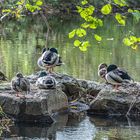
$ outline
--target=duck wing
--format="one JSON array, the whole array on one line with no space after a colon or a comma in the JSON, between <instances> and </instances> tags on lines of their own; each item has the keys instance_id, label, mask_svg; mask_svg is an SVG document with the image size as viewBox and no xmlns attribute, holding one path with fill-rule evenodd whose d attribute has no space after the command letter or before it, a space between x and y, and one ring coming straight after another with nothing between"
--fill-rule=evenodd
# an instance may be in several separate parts
<instances>
[{"instance_id":1,"label":"duck wing","mask_svg":"<svg viewBox=\"0 0 140 140\"><path fill-rule=\"evenodd\" d=\"M122 83L123 81L123 80L120 76L117 70L112 70L114 71L111 71L106 74L106 78L109 83Z\"/></svg>"},{"instance_id":2,"label":"duck wing","mask_svg":"<svg viewBox=\"0 0 140 140\"><path fill-rule=\"evenodd\" d=\"M30 83L28 79L26 78L21 78L20 81L20 87L22 90L23 91L30 91Z\"/></svg>"},{"instance_id":3,"label":"duck wing","mask_svg":"<svg viewBox=\"0 0 140 140\"><path fill-rule=\"evenodd\" d=\"M13 78L11 82L11 85L12 89L18 92L21 92L20 83L20 78Z\"/></svg>"},{"instance_id":4,"label":"duck wing","mask_svg":"<svg viewBox=\"0 0 140 140\"><path fill-rule=\"evenodd\" d=\"M118 68L117 70L120 77L125 80L125 79L128 80L132 80L132 79L125 70Z\"/></svg>"}]
</instances>

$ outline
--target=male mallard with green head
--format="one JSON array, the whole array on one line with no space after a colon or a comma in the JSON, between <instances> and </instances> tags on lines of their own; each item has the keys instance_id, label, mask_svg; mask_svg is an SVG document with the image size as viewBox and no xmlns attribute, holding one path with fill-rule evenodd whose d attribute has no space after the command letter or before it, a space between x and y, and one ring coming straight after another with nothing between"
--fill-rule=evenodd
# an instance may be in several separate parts
<instances>
[{"instance_id":1,"label":"male mallard with green head","mask_svg":"<svg viewBox=\"0 0 140 140\"><path fill-rule=\"evenodd\" d=\"M127 72L119 68L114 64L112 64L108 66L107 69L107 73L105 77L108 83L109 83L115 86L116 90L119 85L122 85L123 82L131 83L133 80L128 74Z\"/></svg>"},{"instance_id":2,"label":"male mallard with green head","mask_svg":"<svg viewBox=\"0 0 140 140\"><path fill-rule=\"evenodd\" d=\"M41 69L45 69L50 73L54 72L53 71L53 68L56 66L61 66L62 64L61 57L60 57L56 48L51 48L47 50L45 47L42 52L42 56L39 58L37 63L38 65Z\"/></svg>"},{"instance_id":3,"label":"male mallard with green head","mask_svg":"<svg viewBox=\"0 0 140 140\"><path fill-rule=\"evenodd\" d=\"M28 94L30 91L30 83L28 79L24 77L21 73L17 73L16 76L17 77L14 77L11 81L11 85L12 89L16 91L17 95L17 97L22 97L18 95L20 94L18 93ZM25 98L25 95L24 96Z\"/></svg>"}]
</instances>

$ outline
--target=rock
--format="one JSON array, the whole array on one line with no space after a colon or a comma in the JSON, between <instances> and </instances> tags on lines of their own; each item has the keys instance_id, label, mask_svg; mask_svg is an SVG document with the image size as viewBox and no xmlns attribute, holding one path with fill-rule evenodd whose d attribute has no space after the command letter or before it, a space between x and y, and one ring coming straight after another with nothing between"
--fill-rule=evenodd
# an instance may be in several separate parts
<instances>
[{"instance_id":1,"label":"rock","mask_svg":"<svg viewBox=\"0 0 140 140\"><path fill-rule=\"evenodd\" d=\"M67 110L68 106L68 102L67 97L63 91L55 89L53 90L41 90L31 89L32 93L30 95L26 95L26 98L22 98L16 97L14 93L11 91L5 91L1 93L0 94L0 104L2 107L4 112L9 115L15 119L15 121L24 122L42 122L51 123L53 122L53 118L51 116L56 112L61 112Z\"/></svg>"},{"instance_id":2,"label":"rock","mask_svg":"<svg viewBox=\"0 0 140 140\"><path fill-rule=\"evenodd\" d=\"M55 78L55 79L57 83L57 87L58 87L66 94L69 99L70 100L74 100L78 98L85 93L86 93L86 92L83 87L81 87L77 79L65 74L55 73L57 74L53 73L51 74L47 74L50 76L54 78ZM38 79L41 72L42 71L36 73L36 74L29 76L28 75L28 80L29 78L30 82L34 84L35 82L36 84L37 79ZM42 77L43 78L46 76Z\"/></svg>"},{"instance_id":3,"label":"rock","mask_svg":"<svg viewBox=\"0 0 140 140\"><path fill-rule=\"evenodd\" d=\"M89 114L106 115L140 115L140 92L139 94L140 87L137 83L137 85L133 84L126 84L125 86L119 87L119 90L115 90L111 87L109 87L109 86L101 90L96 98L92 101L90 105L90 109L88 111Z\"/></svg>"},{"instance_id":4,"label":"rock","mask_svg":"<svg viewBox=\"0 0 140 140\"><path fill-rule=\"evenodd\" d=\"M97 95L100 91L102 89L108 85L105 84L101 84L97 82L93 81L85 80L78 80L79 85L84 88L87 89L87 93L88 95L92 95L93 97L97 96Z\"/></svg>"},{"instance_id":5,"label":"rock","mask_svg":"<svg viewBox=\"0 0 140 140\"><path fill-rule=\"evenodd\" d=\"M2 95L2 97L0 97L0 104L3 106L10 103L13 106L7 105L6 111L7 109L10 115L12 114L16 116L17 118L21 118L21 116L25 116L28 112L29 115L32 111L32 115L37 116L42 115L42 116L46 115L45 112L47 112L49 117L56 112L61 112L61 109L64 110L64 108L69 108L73 102L74 106L74 111L72 112L80 112L88 110L89 115L90 114L111 115L126 115L127 111L131 115L136 114L134 115L139 115L140 113L139 93L140 89L140 83L128 84L123 84L123 85L119 87L119 91L114 91L113 86L109 84L103 83L99 83L94 81L82 80L74 78L71 76L64 74L50 74L46 73L45 75L48 75L53 77L56 81L56 90L54 89L51 90L39 89L38 88L35 84L40 75L41 71L35 74L34 75L28 76L28 78L32 84L32 89L30 95L34 99L27 99L24 101L23 99L19 101L19 99L13 95L8 94L8 102L5 98L10 91L12 90L8 90L9 86L4 85L4 87L0 87L0 95ZM25 110L25 106L29 108L24 111L20 112L19 110ZM9 110L8 107L12 107L13 112ZM89 110L86 106L90 105ZM68 101L66 100L69 100L69 104L68 106ZM75 105L74 103L79 103ZM35 108L35 110L33 109L31 108ZM15 106L13 104L14 102ZM18 107L21 106L23 107ZM13 113L16 112L15 114Z\"/></svg>"}]
</instances>

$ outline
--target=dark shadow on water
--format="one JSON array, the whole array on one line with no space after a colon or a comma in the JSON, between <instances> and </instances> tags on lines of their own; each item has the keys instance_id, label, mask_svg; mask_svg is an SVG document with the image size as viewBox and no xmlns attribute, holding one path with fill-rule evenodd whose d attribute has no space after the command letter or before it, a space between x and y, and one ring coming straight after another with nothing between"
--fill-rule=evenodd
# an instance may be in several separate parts
<instances>
[{"instance_id":1,"label":"dark shadow on water","mask_svg":"<svg viewBox=\"0 0 140 140\"><path fill-rule=\"evenodd\" d=\"M10 130L3 130L3 132L0 138L4 138L4 139L8 138L12 138L13 140L17 138L42 138L51 140L55 140L56 138L56 134L58 130L61 131L62 131L65 126L74 127L78 127L79 122L81 122L84 118L84 116L75 115L59 115L55 117L54 116L55 121L54 123L50 125L51 124L40 124L36 123L32 124L22 123L16 123L8 128Z\"/></svg>"},{"instance_id":2,"label":"dark shadow on water","mask_svg":"<svg viewBox=\"0 0 140 140\"><path fill-rule=\"evenodd\" d=\"M13 138L13 140L18 137L35 138L45 138L50 140L54 140L55 138L56 133L57 129L59 129L64 126L66 125L68 119L68 115L61 115L60 117L59 115L55 123L51 124L52 125L44 124L32 124L18 123L14 125L9 127L10 132L4 131L3 132L2 137L5 138Z\"/></svg>"}]
</instances>

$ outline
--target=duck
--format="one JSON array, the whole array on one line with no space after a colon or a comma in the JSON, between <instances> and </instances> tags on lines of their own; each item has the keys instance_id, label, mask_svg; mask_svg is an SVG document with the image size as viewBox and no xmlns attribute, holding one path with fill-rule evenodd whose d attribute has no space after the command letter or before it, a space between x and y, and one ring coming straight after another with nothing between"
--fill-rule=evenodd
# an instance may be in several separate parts
<instances>
[{"instance_id":1,"label":"duck","mask_svg":"<svg viewBox=\"0 0 140 140\"><path fill-rule=\"evenodd\" d=\"M57 83L55 78L49 75L48 75L46 76L45 76L38 78L36 82L36 86L40 88L41 89L55 89L56 87L56 83Z\"/></svg>"},{"instance_id":2,"label":"duck","mask_svg":"<svg viewBox=\"0 0 140 140\"><path fill-rule=\"evenodd\" d=\"M5 77L4 73L0 71L0 81L7 81L8 80L6 76Z\"/></svg>"},{"instance_id":3,"label":"duck","mask_svg":"<svg viewBox=\"0 0 140 140\"><path fill-rule=\"evenodd\" d=\"M125 83L123 82L128 83L134 82L133 81L133 80L129 74L124 70L120 68L116 65L114 64L110 64L107 68L107 72L105 76L105 77L108 83L109 83L115 86L115 89L118 89L118 86L122 85L122 83Z\"/></svg>"},{"instance_id":4,"label":"duck","mask_svg":"<svg viewBox=\"0 0 140 140\"><path fill-rule=\"evenodd\" d=\"M52 73L55 66L60 66L64 63L62 63L62 58L60 57L56 48L51 48L49 49L43 48L41 57L39 58L37 62L38 66L42 69L44 69L50 73Z\"/></svg>"},{"instance_id":5,"label":"duck","mask_svg":"<svg viewBox=\"0 0 140 140\"><path fill-rule=\"evenodd\" d=\"M19 97L25 97L25 94L27 94L30 92L30 83L28 79L24 77L22 73L18 72L16 75L16 77L14 77L11 81L11 87L15 92L16 90L16 96ZM20 93L24 94L23 96L19 95Z\"/></svg>"},{"instance_id":6,"label":"duck","mask_svg":"<svg viewBox=\"0 0 140 140\"><path fill-rule=\"evenodd\" d=\"M101 63L98 67L98 76L106 80L105 76L107 72L107 64L105 63Z\"/></svg>"}]
</instances>

